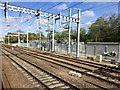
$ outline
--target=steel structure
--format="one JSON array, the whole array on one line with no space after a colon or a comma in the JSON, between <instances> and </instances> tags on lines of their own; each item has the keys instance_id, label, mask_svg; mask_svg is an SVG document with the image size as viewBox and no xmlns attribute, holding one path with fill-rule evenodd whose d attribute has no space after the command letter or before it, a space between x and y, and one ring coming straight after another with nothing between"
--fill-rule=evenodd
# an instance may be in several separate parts
<instances>
[{"instance_id":1,"label":"steel structure","mask_svg":"<svg viewBox=\"0 0 120 90\"><path fill-rule=\"evenodd\" d=\"M10 41L10 37L13 36L19 37L18 38L18 46L19 44L19 40L20 42L19 38L20 40L19 35L9 35L11 34L7 35L8 39L8 45Z\"/></svg>"},{"instance_id":2,"label":"steel structure","mask_svg":"<svg viewBox=\"0 0 120 90\"><path fill-rule=\"evenodd\" d=\"M39 17L38 20L40 18L41 20L41 16L47 17L48 18L52 18L52 51L54 52L55 47L54 42L54 36L55 24L55 20L60 20L60 24L62 20L67 21L65 22L69 22L69 36L68 39L69 37L68 49L68 53L70 53L70 34L71 26L71 22L77 23L77 46L76 50L77 48L76 53L76 57L79 57L79 49L80 35L80 10L78 10L78 17L76 18L71 17L71 8L69 11L69 16L64 16L60 14L56 14L47 12L41 10L37 11L39 10L35 10L28 8L22 7L9 4L7 3L9 2L1 3L0 1L0 9L4 10L5 12L5 17L7 20L8 12L8 11L12 11L26 14L31 14L36 16L34 17ZM40 34L40 43L41 41L41 32ZM49 30L49 26L48 24L48 28ZM39 27L40 29L40 24Z\"/></svg>"}]
</instances>

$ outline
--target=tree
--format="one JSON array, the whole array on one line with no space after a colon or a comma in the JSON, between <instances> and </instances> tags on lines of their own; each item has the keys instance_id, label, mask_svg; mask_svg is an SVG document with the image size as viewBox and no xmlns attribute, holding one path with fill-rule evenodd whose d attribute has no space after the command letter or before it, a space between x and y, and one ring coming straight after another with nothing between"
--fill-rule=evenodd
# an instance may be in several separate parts
<instances>
[{"instance_id":1,"label":"tree","mask_svg":"<svg viewBox=\"0 0 120 90\"><path fill-rule=\"evenodd\" d=\"M83 28L81 28L80 35L80 41L83 42L85 41L86 30Z\"/></svg>"},{"instance_id":2,"label":"tree","mask_svg":"<svg viewBox=\"0 0 120 90\"><path fill-rule=\"evenodd\" d=\"M28 39L31 40L38 40L39 36L39 34L32 33L28 33ZM18 37L14 36L11 36L10 39L10 43L17 43L18 41ZM23 40L23 42L27 42L27 35L25 34L20 34L20 40ZM8 43L8 37L7 36L10 35L16 35L18 33L14 33L8 32L6 36L5 36L5 42ZM46 38L42 32L41 34L41 38L42 40L46 40Z\"/></svg>"},{"instance_id":3,"label":"tree","mask_svg":"<svg viewBox=\"0 0 120 90\"><path fill-rule=\"evenodd\" d=\"M89 29L89 32L88 33L92 41L99 42L97 41L101 41L104 42L102 41L107 42L118 42L119 41L120 42L118 39L120 36L120 34L118 34L118 18L116 14L111 14L113 15L110 15L108 19L104 17L100 17L95 21L97 22L93 23Z\"/></svg>"},{"instance_id":4,"label":"tree","mask_svg":"<svg viewBox=\"0 0 120 90\"><path fill-rule=\"evenodd\" d=\"M61 42L68 42L68 30L65 30L61 32L56 32L55 37L55 39L58 40L56 41L60 43ZM80 33L80 41L83 42L85 41L86 30L83 28L79 29L81 30ZM77 31L72 29L70 34L71 38L72 41L75 42L77 37ZM52 33L51 32L51 34L52 34Z\"/></svg>"},{"instance_id":5,"label":"tree","mask_svg":"<svg viewBox=\"0 0 120 90\"><path fill-rule=\"evenodd\" d=\"M56 32L55 37L55 41L56 39L58 44L59 43L61 42L61 33L60 32Z\"/></svg>"},{"instance_id":6,"label":"tree","mask_svg":"<svg viewBox=\"0 0 120 90\"><path fill-rule=\"evenodd\" d=\"M103 29L103 26L105 21L103 17L99 17L96 21L97 22L93 23L89 29L90 29L88 33L90 34L92 41L97 41L95 42L100 41L101 37L101 35L100 35Z\"/></svg>"}]
</instances>

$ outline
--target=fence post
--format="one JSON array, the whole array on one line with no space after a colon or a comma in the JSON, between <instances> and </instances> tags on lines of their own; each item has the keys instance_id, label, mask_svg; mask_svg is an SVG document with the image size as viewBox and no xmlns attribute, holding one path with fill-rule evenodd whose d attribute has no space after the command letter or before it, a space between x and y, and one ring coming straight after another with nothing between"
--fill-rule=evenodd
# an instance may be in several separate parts
<instances>
[{"instance_id":1,"label":"fence post","mask_svg":"<svg viewBox=\"0 0 120 90\"><path fill-rule=\"evenodd\" d=\"M96 54L96 45L94 45L94 57Z\"/></svg>"},{"instance_id":2,"label":"fence post","mask_svg":"<svg viewBox=\"0 0 120 90\"><path fill-rule=\"evenodd\" d=\"M105 52L108 52L108 45L106 45L105 48ZM105 58L106 60L106 56L105 54Z\"/></svg>"},{"instance_id":3,"label":"fence post","mask_svg":"<svg viewBox=\"0 0 120 90\"><path fill-rule=\"evenodd\" d=\"M118 62L120 62L120 43L118 43Z\"/></svg>"},{"instance_id":4,"label":"fence post","mask_svg":"<svg viewBox=\"0 0 120 90\"><path fill-rule=\"evenodd\" d=\"M85 45L85 57L87 53L87 45Z\"/></svg>"}]
</instances>

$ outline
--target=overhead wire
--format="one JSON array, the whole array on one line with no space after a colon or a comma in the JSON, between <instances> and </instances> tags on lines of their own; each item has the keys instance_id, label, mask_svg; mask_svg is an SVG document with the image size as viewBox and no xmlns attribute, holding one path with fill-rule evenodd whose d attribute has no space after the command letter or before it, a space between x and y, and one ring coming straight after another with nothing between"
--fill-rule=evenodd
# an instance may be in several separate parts
<instances>
[{"instance_id":1,"label":"overhead wire","mask_svg":"<svg viewBox=\"0 0 120 90\"><path fill-rule=\"evenodd\" d=\"M45 4L44 4L41 6L39 7L42 8L44 7L49 4L47 3ZM33 8L34 6L34 8L40 4L38 3L34 5L30 8Z\"/></svg>"},{"instance_id":2,"label":"overhead wire","mask_svg":"<svg viewBox=\"0 0 120 90\"><path fill-rule=\"evenodd\" d=\"M98 7L103 6L110 3L111 2L106 2L108 3L98 5L97 7L95 6L91 7L87 9L86 9L80 11L83 12L87 10L93 9Z\"/></svg>"},{"instance_id":3,"label":"overhead wire","mask_svg":"<svg viewBox=\"0 0 120 90\"><path fill-rule=\"evenodd\" d=\"M82 10L80 11L83 12L89 10L102 6L109 4L111 2L106 2L108 3L102 4L95 6ZM72 15L76 14L77 13L73 13Z\"/></svg>"},{"instance_id":4,"label":"overhead wire","mask_svg":"<svg viewBox=\"0 0 120 90\"><path fill-rule=\"evenodd\" d=\"M61 2L45 10L46 11L47 11L53 8L62 3L64 2Z\"/></svg>"},{"instance_id":5,"label":"overhead wire","mask_svg":"<svg viewBox=\"0 0 120 90\"><path fill-rule=\"evenodd\" d=\"M82 13L83 11L92 9L98 7L108 4L109 3L104 3L106 4L103 4L96 6L83 10L82 9ZM80 4L84 3L85 2L82 2L78 3L67 8L67 9L61 10L64 11L70 8L74 7ZM47 11L60 4L64 2L61 2L47 9ZM36 16L33 16L33 17L23 22L26 22L30 20ZM45 12L45 11L44 10L44 12Z\"/></svg>"},{"instance_id":6,"label":"overhead wire","mask_svg":"<svg viewBox=\"0 0 120 90\"><path fill-rule=\"evenodd\" d=\"M108 6L107 6L99 8L99 9L107 7L106 8L116 5L117 4L113 4ZM94 23L96 20L92 20L94 21L90 21ZM87 24L85 23L80 23L83 24ZM107 18L109 18L108 16Z\"/></svg>"},{"instance_id":7,"label":"overhead wire","mask_svg":"<svg viewBox=\"0 0 120 90\"><path fill-rule=\"evenodd\" d=\"M85 2L81 2L79 3L78 3L69 7L65 9L60 11L61 12L67 10L68 10L68 9L81 4Z\"/></svg>"}]
</instances>

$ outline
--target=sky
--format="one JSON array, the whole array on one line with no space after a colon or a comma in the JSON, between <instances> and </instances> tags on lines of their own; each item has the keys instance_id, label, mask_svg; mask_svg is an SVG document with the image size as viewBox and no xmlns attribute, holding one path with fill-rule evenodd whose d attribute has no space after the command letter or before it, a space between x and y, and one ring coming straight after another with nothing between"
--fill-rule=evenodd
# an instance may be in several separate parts
<instances>
[{"instance_id":1,"label":"sky","mask_svg":"<svg viewBox=\"0 0 120 90\"><path fill-rule=\"evenodd\" d=\"M35 1L31 2L18 2L17 1L15 2L9 2L9 4L22 7L30 8L36 10L41 9L43 11L58 14L59 14L61 10L62 15L67 16L69 16L69 10L66 10L67 8L71 7L72 18L77 16L77 9L80 9L81 11L81 17L80 21L81 23L81 27L86 29L88 33L89 29L89 26L97 20L100 16L104 16L106 17L113 13L118 13L118 2L110 2L61 2L60 0L56 2L53 1L49 2L33 2ZM21 30L25 32L25 34L28 30L28 32L32 32L37 33L38 31L38 27L37 18L32 15L25 14L11 11L8 12L8 17L9 17L5 23L4 16L4 10L1 10L0 8L0 38L7 34L9 32L14 32L18 30ZM40 25L42 29L40 30L45 34L43 35L47 36L47 32L46 31L48 28L49 27L45 24L48 22L46 17L41 17L42 20ZM56 22L55 30L58 31L62 31L59 28L59 21ZM76 24L74 23L72 23L72 29L76 29ZM50 26L50 29L52 29L52 26ZM27 19L29 19L31 20L26 21ZM30 19L32 17L34 17L35 18ZM49 20L52 21L52 19ZM2 3L4 3L3 1Z\"/></svg>"}]
</instances>

